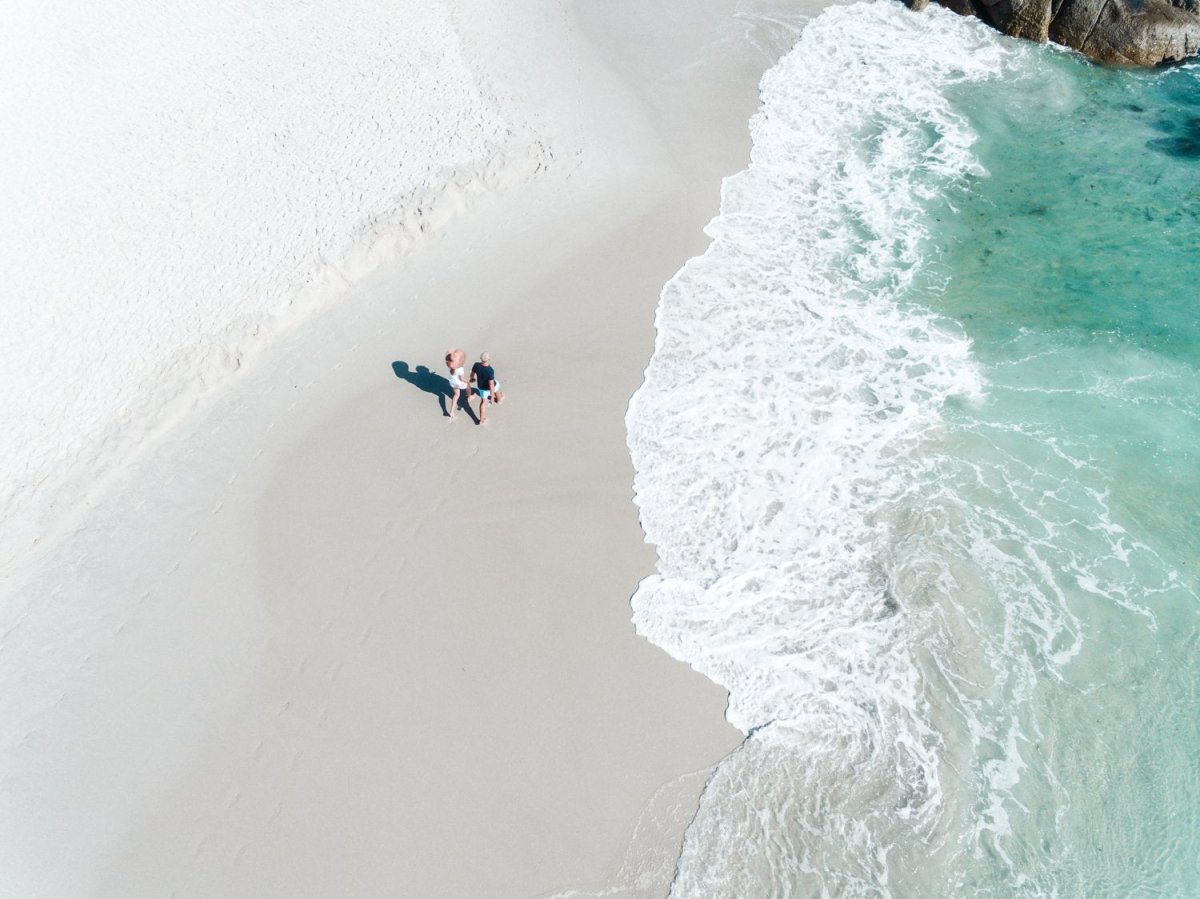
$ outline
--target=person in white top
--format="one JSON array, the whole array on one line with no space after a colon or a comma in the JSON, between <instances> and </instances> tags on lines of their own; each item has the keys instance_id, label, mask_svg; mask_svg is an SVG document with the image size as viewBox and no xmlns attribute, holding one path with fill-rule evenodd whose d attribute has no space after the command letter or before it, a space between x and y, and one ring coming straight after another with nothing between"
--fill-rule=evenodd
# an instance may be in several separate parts
<instances>
[{"instance_id":1,"label":"person in white top","mask_svg":"<svg viewBox=\"0 0 1200 899\"><path fill-rule=\"evenodd\" d=\"M454 419L461 398L468 389L468 383L465 377L464 365L465 361L465 352L458 349L452 349L446 355L445 360L449 374L448 379L452 392L452 396L449 408L448 416L450 420Z\"/></svg>"}]
</instances>

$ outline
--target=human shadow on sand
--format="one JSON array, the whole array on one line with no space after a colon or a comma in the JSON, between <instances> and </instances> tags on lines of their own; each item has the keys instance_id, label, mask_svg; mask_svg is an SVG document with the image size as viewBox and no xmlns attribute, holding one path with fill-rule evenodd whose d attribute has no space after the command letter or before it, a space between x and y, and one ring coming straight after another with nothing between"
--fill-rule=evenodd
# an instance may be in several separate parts
<instances>
[{"instance_id":1,"label":"human shadow on sand","mask_svg":"<svg viewBox=\"0 0 1200 899\"><path fill-rule=\"evenodd\" d=\"M427 393L437 397L443 416L448 416L450 412L449 403L454 393L447 378L432 372L425 365L417 365L415 370L410 368L407 362L397 360L391 364L396 377ZM463 390L459 397L459 407L466 412L473 422L477 423L476 417L468 402L468 390Z\"/></svg>"}]
</instances>

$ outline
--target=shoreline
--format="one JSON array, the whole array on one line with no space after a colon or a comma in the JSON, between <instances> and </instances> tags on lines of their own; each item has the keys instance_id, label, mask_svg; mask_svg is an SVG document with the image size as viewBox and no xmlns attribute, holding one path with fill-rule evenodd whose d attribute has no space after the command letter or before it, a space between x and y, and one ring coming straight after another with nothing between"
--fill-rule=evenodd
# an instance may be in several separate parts
<instances>
[{"instance_id":1,"label":"shoreline","mask_svg":"<svg viewBox=\"0 0 1200 899\"><path fill-rule=\"evenodd\" d=\"M658 290L707 240L699 229L717 211L719 179L745 165L758 76L772 62L749 31L732 35L728 0L694 14L691 31L627 5L545 27L539 36L568 35L560 52L561 104L603 103L577 158L516 191L488 196L398 266L377 270L340 302L273 344L236 385L161 440L22 591L38 601L5 640L10 683L20 684L6 731L7 814L0 816L12 889L114 895L177 889L181 894L386 893L522 896L612 890L661 896L670 880L682 832L708 769L742 740L723 719L725 692L634 634L627 600L656 559L637 526L623 414L651 352ZM436 367L450 344L490 351L509 398L486 429L439 420L435 397L395 378L392 362ZM52 659L37 655L47 643L66 647Z\"/></svg>"}]
</instances>

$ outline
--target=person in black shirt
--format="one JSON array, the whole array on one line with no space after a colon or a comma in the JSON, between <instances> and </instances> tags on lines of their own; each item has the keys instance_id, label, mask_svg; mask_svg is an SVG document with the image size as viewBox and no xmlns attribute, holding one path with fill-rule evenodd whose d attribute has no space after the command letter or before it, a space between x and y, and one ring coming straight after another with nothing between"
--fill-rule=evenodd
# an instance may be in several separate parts
<instances>
[{"instance_id":1,"label":"person in black shirt","mask_svg":"<svg viewBox=\"0 0 1200 899\"><path fill-rule=\"evenodd\" d=\"M476 385L476 392L480 399L479 424L483 424L486 420L486 410L489 404L494 400L495 394L499 389L499 385L496 381L494 368L490 365L490 355L485 352L480 355L480 361L474 364L471 372L470 381Z\"/></svg>"}]
</instances>

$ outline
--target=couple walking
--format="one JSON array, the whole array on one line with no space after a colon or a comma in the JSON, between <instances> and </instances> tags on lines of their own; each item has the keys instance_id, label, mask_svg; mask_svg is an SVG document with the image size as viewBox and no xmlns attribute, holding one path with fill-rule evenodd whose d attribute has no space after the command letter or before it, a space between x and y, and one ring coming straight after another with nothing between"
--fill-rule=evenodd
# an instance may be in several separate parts
<instances>
[{"instance_id":1,"label":"couple walking","mask_svg":"<svg viewBox=\"0 0 1200 899\"><path fill-rule=\"evenodd\" d=\"M452 420L455 416L460 400L460 394L468 397L471 390L470 384L476 384L474 390L480 401L478 424L486 423L486 410L490 403L502 404L504 396L496 379L494 369L490 363L490 355L485 352L481 354L480 361L474 364L468 381L465 377L464 367L467 355L460 349L451 349L444 358L449 372L448 379L452 392L452 396L448 417ZM468 413L470 409L468 401Z\"/></svg>"}]
</instances>

